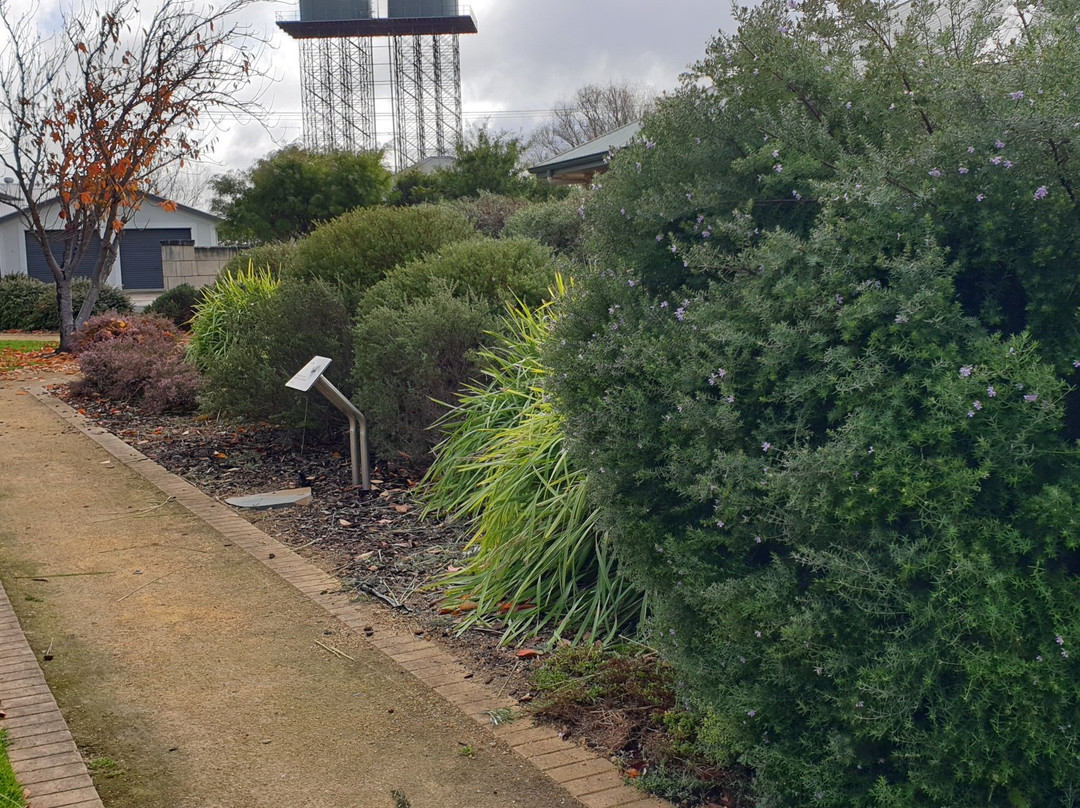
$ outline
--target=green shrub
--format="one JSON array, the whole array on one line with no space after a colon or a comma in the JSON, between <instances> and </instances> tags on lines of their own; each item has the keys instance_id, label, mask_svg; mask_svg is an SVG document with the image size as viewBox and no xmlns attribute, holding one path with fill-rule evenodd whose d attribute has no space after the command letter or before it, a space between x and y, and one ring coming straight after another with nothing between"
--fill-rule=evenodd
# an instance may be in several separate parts
<instances>
[{"instance_id":1,"label":"green shrub","mask_svg":"<svg viewBox=\"0 0 1080 808\"><path fill-rule=\"evenodd\" d=\"M60 324L56 298L55 285L44 284L49 291L35 303L29 330L59 330ZM109 312L130 313L135 310L129 296L119 289L108 285L102 285L91 315L99 315ZM72 311L78 313L89 292L91 284L88 278L76 278L71 283Z\"/></svg>"},{"instance_id":2,"label":"green shrub","mask_svg":"<svg viewBox=\"0 0 1080 808\"><path fill-rule=\"evenodd\" d=\"M521 197L506 196L483 191L478 196L456 199L444 204L465 215L481 235L491 238L499 237L508 219L530 203Z\"/></svg>"},{"instance_id":3,"label":"green shrub","mask_svg":"<svg viewBox=\"0 0 1080 808\"><path fill-rule=\"evenodd\" d=\"M380 207L354 210L320 226L297 244L296 260L289 272L306 279L319 279L342 286L347 291L349 304L355 304L364 291L397 265L420 257L453 242L473 237L475 233L469 221L462 215L445 206L420 205L409 207Z\"/></svg>"},{"instance_id":4,"label":"green shrub","mask_svg":"<svg viewBox=\"0 0 1080 808\"><path fill-rule=\"evenodd\" d=\"M486 331L494 324L487 304L467 295L457 295L443 283L436 282L427 296L415 301L375 307L359 318L355 328L353 399L368 419L372 444L378 453L395 457L402 453L418 465L427 465L431 448L440 439L440 431L432 427L445 413L458 392L477 373L472 354L483 343Z\"/></svg>"},{"instance_id":5,"label":"green shrub","mask_svg":"<svg viewBox=\"0 0 1080 808\"><path fill-rule=\"evenodd\" d=\"M350 320L339 290L321 282L306 282L286 277L271 296L256 301L242 338L232 342L223 355L208 364L200 405L206 411L252 420L263 420L290 427L312 427L338 423L340 418L323 397L286 388L284 383L314 356L325 356L334 360L324 375L348 396L350 390L349 377L352 366L352 340Z\"/></svg>"},{"instance_id":6,"label":"green shrub","mask_svg":"<svg viewBox=\"0 0 1080 808\"><path fill-rule=\"evenodd\" d=\"M297 241L284 241L282 242L271 242L244 249L233 256L225 263L217 276L235 275L251 267L258 269L266 269L275 278L288 273L293 267L297 250Z\"/></svg>"},{"instance_id":7,"label":"green shrub","mask_svg":"<svg viewBox=\"0 0 1080 808\"><path fill-rule=\"evenodd\" d=\"M78 395L96 394L112 400L137 402L142 410L156 414L167 412L186 412L194 409L200 379L194 367L185 361L175 325L163 316L140 314L126 315L112 312L88 320L76 335L76 345L82 377L71 386Z\"/></svg>"},{"instance_id":8,"label":"green shrub","mask_svg":"<svg viewBox=\"0 0 1080 808\"><path fill-rule=\"evenodd\" d=\"M471 294L479 301L487 302L494 313L501 311L505 304L517 299L536 306L545 298L555 276L555 266L550 250L529 239L498 240L483 238L474 238L448 245L437 252L397 267L367 291L359 309L361 315L381 306L398 306L427 297L436 282L441 283L458 295Z\"/></svg>"},{"instance_id":9,"label":"green shrub","mask_svg":"<svg viewBox=\"0 0 1080 808\"><path fill-rule=\"evenodd\" d=\"M581 211L586 199L579 193L565 198L534 204L517 211L507 219L502 233L503 237L524 237L533 239L562 255L579 259L583 257L583 232L584 218Z\"/></svg>"},{"instance_id":10,"label":"green shrub","mask_svg":"<svg viewBox=\"0 0 1080 808\"><path fill-rule=\"evenodd\" d=\"M740 761L753 767L760 804L841 808L1065 806L1075 803L1080 673L1073 660L1080 637L1080 459L1075 442L1080 415L1073 393L1080 353L1075 270L1078 166L1060 158L1080 146L1077 99L1066 91L1080 75L1074 7L1045 5L996 57L986 50L1001 21L991 5L969 7L954 28L948 9L933 3L905 6L901 20L888 3L824 6L767 1L739 14L739 35L715 39L693 79L645 120L641 142L618 152L586 212L598 269L580 275L580 292L560 318L546 358L574 448L624 568L646 589L655 618L650 638L674 663L685 694L707 718L700 731L717 763Z\"/></svg>"},{"instance_id":11,"label":"green shrub","mask_svg":"<svg viewBox=\"0 0 1080 808\"><path fill-rule=\"evenodd\" d=\"M15 274L0 277L0 330L32 330L37 319L37 309L41 301L50 295L55 296L55 285L45 283L22 274Z\"/></svg>"},{"instance_id":12,"label":"green shrub","mask_svg":"<svg viewBox=\"0 0 1080 808\"><path fill-rule=\"evenodd\" d=\"M161 294L145 307L143 313L160 315L169 319L178 326L183 327L188 325L195 313L195 307L201 299L201 292L185 282Z\"/></svg>"},{"instance_id":13,"label":"green shrub","mask_svg":"<svg viewBox=\"0 0 1080 808\"><path fill-rule=\"evenodd\" d=\"M247 269L234 272L223 272L215 283L203 290L202 299L196 306L196 312L191 324L191 337L188 348L188 356L201 369L208 369L213 362L224 357L233 344L244 339L253 326L254 319L262 303L273 297L279 282L267 268L257 269L250 265Z\"/></svg>"},{"instance_id":14,"label":"green shrub","mask_svg":"<svg viewBox=\"0 0 1080 808\"><path fill-rule=\"evenodd\" d=\"M448 606L455 608L468 601L476 607L464 613L459 630L496 619L505 622L503 642L512 642L547 630L555 640L567 632L605 642L632 630L642 611L641 591L618 577L616 565L604 531L598 526L596 510L588 503L584 476L568 460L563 441L562 425L544 391L545 368L540 363L539 346L549 333L549 303L534 312L526 307L511 309L499 349L481 351L477 358L487 383L470 385L443 425L449 434L435 449L436 460L427 473L424 492L425 513L437 512L467 524L471 535L461 570L443 578Z\"/></svg>"}]
</instances>

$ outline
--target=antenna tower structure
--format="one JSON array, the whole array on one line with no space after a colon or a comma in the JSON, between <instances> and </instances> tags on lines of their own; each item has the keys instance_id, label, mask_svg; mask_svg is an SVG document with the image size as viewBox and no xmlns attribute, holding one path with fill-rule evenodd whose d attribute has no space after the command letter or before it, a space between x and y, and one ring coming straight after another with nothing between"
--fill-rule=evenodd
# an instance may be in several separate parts
<instances>
[{"instance_id":1,"label":"antenna tower structure","mask_svg":"<svg viewBox=\"0 0 1080 808\"><path fill-rule=\"evenodd\" d=\"M277 21L278 27L300 43L304 145L311 150L375 150L381 142L391 141L395 171L406 168L429 157L451 155L463 136L459 35L478 32L475 17L455 0L388 0L386 17L372 15L372 0L300 0L298 16Z\"/></svg>"}]
</instances>

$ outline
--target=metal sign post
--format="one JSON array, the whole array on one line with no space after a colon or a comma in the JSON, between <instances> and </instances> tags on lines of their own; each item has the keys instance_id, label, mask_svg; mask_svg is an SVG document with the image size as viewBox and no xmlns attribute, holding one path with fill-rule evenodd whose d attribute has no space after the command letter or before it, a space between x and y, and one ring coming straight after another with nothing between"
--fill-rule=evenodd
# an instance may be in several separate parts
<instances>
[{"instance_id":1,"label":"metal sign post","mask_svg":"<svg viewBox=\"0 0 1080 808\"><path fill-rule=\"evenodd\" d=\"M369 460L365 417L344 394L339 391L323 374L332 360L325 357L315 356L286 383L286 387L306 392L314 387L348 418L350 427L350 446L352 479L353 485L361 485L364 491L371 490L369 468Z\"/></svg>"}]
</instances>

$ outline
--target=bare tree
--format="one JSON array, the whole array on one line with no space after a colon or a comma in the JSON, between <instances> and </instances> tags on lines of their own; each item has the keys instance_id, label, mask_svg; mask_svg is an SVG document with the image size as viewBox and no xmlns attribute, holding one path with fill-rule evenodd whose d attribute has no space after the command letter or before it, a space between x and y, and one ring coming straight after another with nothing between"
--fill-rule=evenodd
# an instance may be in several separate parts
<instances>
[{"instance_id":1,"label":"bare tree","mask_svg":"<svg viewBox=\"0 0 1080 808\"><path fill-rule=\"evenodd\" d=\"M638 120L648 109L654 98L654 93L646 87L623 82L604 85L589 84L577 90L572 99L559 102L550 121L539 125L530 136L530 157L542 160L583 144L615 129Z\"/></svg>"},{"instance_id":2,"label":"bare tree","mask_svg":"<svg viewBox=\"0 0 1080 808\"><path fill-rule=\"evenodd\" d=\"M91 3L64 15L58 33L40 34L33 14L16 15L9 0L0 0L0 166L13 176L18 193L4 202L17 208L42 250L56 284L61 326L61 349L70 349L72 335L91 314L101 284L116 259L123 230L149 195L164 187L164 178L207 150L210 113L245 108L237 95L250 80L254 46L261 43L232 19L254 0L228 0L221 6L203 9L192 0L166 0L149 16L142 16L134 0L107 0L101 7ZM92 257L91 291L77 313L72 311L71 282L82 259Z\"/></svg>"}]
</instances>

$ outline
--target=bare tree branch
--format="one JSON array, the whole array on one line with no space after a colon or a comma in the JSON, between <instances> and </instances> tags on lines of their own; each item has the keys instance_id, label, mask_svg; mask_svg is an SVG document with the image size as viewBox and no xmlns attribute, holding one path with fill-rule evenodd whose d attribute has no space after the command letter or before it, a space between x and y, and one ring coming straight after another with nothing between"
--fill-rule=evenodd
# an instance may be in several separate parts
<instances>
[{"instance_id":1,"label":"bare tree branch","mask_svg":"<svg viewBox=\"0 0 1080 808\"><path fill-rule=\"evenodd\" d=\"M578 89L572 99L559 102L556 106L552 120L538 126L531 134L528 153L530 160L542 160L583 144L615 129L638 120L650 107L655 97L653 92L647 88L626 83L612 83L604 86L591 84Z\"/></svg>"}]
</instances>

